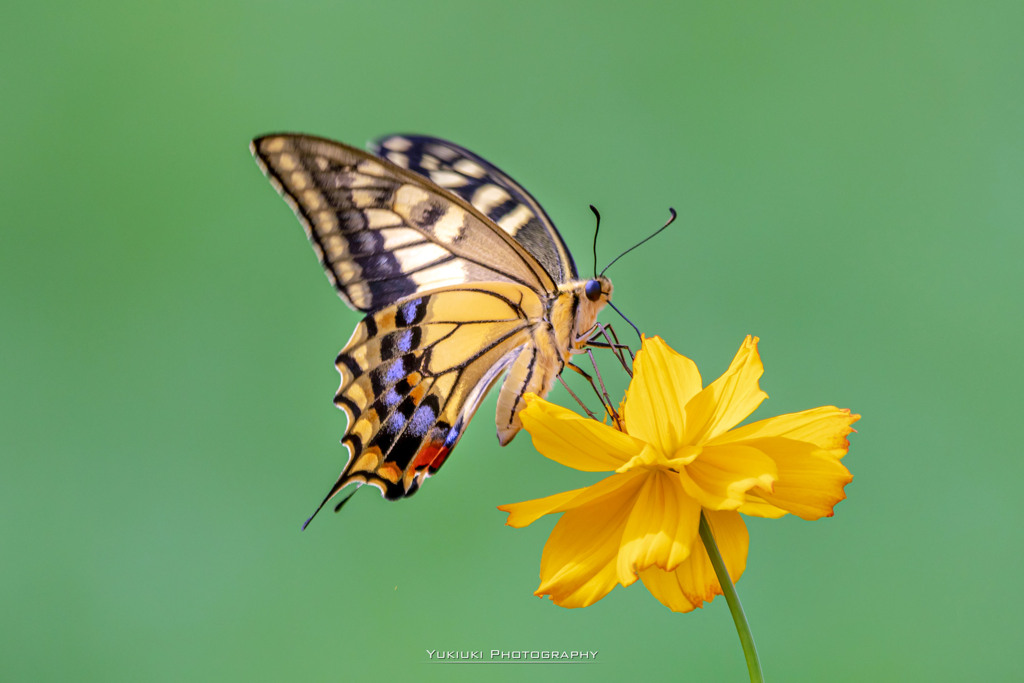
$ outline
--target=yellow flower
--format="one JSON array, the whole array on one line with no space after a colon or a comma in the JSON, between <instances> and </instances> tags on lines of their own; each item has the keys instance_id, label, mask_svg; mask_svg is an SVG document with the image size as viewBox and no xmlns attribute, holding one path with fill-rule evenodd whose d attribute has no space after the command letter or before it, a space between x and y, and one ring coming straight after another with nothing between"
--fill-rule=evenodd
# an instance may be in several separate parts
<instances>
[{"instance_id":1,"label":"yellow flower","mask_svg":"<svg viewBox=\"0 0 1024 683\"><path fill-rule=\"evenodd\" d=\"M843 488L853 478L839 460L848 451L847 437L859 416L831 406L771 418L732 429L754 411L767 395L757 386L763 367L756 349L757 338L747 337L726 373L704 389L696 365L656 337L644 340L634 363L634 376L622 405L623 431L529 395L520 419L541 455L581 471L614 473L594 485L535 500L499 506L509 514L507 524L520 529L546 514L564 513L551 534L542 555L538 596L548 595L562 607L585 607L599 600L619 584L629 586L639 578L657 599L674 611L687 612L723 593L697 531L702 510L709 522L733 582L744 571L749 538L739 513L775 519L789 512L809 521L833 514L833 506L845 497Z\"/></svg>"}]
</instances>

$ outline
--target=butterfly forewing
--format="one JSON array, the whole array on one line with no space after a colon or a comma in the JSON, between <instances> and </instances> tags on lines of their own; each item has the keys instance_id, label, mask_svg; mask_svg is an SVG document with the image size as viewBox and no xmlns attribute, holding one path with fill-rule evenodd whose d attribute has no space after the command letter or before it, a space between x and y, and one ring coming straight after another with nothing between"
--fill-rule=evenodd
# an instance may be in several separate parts
<instances>
[{"instance_id":1,"label":"butterfly forewing","mask_svg":"<svg viewBox=\"0 0 1024 683\"><path fill-rule=\"evenodd\" d=\"M428 178L438 185L456 194L470 203L525 247L544 267L557 282L566 282L577 278L574 262L562 238L541 206L530 194L510 177L495 166L467 149L443 139L417 135L392 135L377 139L370 148L378 155Z\"/></svg>"},{"instance_id":2,"label":"butterfly forewing","mask_svg":"<svg viewBox=\"0 0 1024 683\"><path fill-rule=\"evenodd\" d=\"M521 284L541 291L550 290L555 285L541 265L521 245L500 230L495 230L475 207L423 177L367 153L336 142L310 136L285 134L262 137L253 142L253 152L269 177L300 218L324 268L340 295L354 308L369 313L424 290L470 282L503 281Z\"/></svg>"}]
</instances>

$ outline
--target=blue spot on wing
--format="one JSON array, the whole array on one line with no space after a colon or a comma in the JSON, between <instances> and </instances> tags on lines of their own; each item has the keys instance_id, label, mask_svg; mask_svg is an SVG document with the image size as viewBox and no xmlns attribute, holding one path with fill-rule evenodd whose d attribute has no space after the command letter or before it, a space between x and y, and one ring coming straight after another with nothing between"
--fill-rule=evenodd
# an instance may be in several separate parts
<instances>
[{"instance_id":1,"label":"blue spot on wing","mask_svg":"<svg viewBox=\"0 0 1024 683\"><path fill-rule=\"evenodd\" d=\"M406 377L407 373L405 369L405 364L401 358L390 365L387 371L386 376L387 384L391 385L396 384L404 378Z\"/></svg>"},{"instance_id":2,"label":"blue spot on wing","mask_svg":"<svg viewBox=\"0 0 1024 683\"><path fill-rule=\"evenodd\" d=\"M460 436L462 424L460 419L453 428L449 432L443 444L445 448L453 448Z\"/></svg>"},{"instance_id":3,"label":"blue spot on wing","mask_svg":"<svg viewBox=\"0 0 1024 683\"><path fill-rule=\"evenodd\" d=\"M426 297L421 297L405 302L399 306L396 317L396 323L400 326L408 326L416 324L424 317L426 310Z\"/></svg>"},{"instance_id":4,"label":"blue spot on wing","mask_svg":"<svg viewBox=\"0 0 1024 683\"><path fill-rule=\"evenodd\" d=\"M415 300L408 302L402 306L402 316L404 320L411 320L415 317L416 309L419 303L419 300Z\"/></svg>"},{"instance_id":5,"label":"blue spot on wing","mask_svg":"<svg viewBox=\"0 0 1024 683\"><path fill-rule=\"evenodd\" d=\"M412 349L413 343L413 337L414 335L413 330L407 330L400 334L398 342L398 350L402 353L407 353Z\"/></svg>"},{"instance_id":6,"label":"blue spot on wing","mask_svg":"<svg viewBox=\"0 0 1024 683\"><path fill-rule=\"evenodd\" d=\"M418 407L415 412L409 425L409 429L413 434L420 435L426 434L429 429L433 426L437 419L437 414L435 410L432 406L424 404Z\"/></svg>"}]
</instances>

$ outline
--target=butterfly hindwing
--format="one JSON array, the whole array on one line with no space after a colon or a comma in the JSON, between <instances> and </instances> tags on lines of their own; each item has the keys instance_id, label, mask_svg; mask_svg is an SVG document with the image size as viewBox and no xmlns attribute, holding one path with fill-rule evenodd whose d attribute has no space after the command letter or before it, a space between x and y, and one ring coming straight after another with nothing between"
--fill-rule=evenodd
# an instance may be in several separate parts
<instances>
[{"instance_id":1,"label":"butterfly hindwing","mask_svg":"<svg viewBox=\"0 0 1024 683\"><path fill-rule=\"evenodd\" d=\"M424 477L436 472L460 437L490 385L532 344L536 325L543 322L544 304L531 289L508 283L489 283L485 288L469 285L447 288L408 299L366 317L339 355L336 363L342 379L334 402L347 413L349 424L343 442L349 452L349 461L327 499L351 481L375 484L390 500L413 494Z\"/></svg>"},{"instance_id":2,"label":"butterfly hindwing","mask_svg":"<svg viewBox=\"0 0 1024 683\"><path fill-rule=\"evenodd\" d=\"M304 226L324 269L344 300L354 308L369 313L424 290L476 281L504 281L518 283L541 291L553 289L554 283L540 264L519 244L499 229L466 201L417 174L355 148L313 136L284 134L261 137L253 141L253 152L270 179L294 209Z\"/></svg>"},{"instance_id":3,"label":"butterfly hindwing","mask_svg":"<svg viewBox=\"0 0 1024 683\"><path fill-rule=\"evenodd\" d=\"M578 278L571 254L554 225L538 202L514 180L495 166L467 149L443 139L418 135L390 135L376 140L371 146L371 150L399 166L412 170L466 200L519 242L538 260L557 282L567 282Z\"/></svg>"}]
</instances>

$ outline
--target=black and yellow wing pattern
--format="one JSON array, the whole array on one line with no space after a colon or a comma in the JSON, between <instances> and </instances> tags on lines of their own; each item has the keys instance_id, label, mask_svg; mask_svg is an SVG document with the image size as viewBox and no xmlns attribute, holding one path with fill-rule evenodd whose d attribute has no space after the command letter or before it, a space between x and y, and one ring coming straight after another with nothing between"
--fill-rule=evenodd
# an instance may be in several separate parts
<instances>
[{"instance_id":1,"label":"black and yellow wing pattern","mask_svg":"<svg viewBox=\"0 0 1024 683\"><path fill-rule=\"evenodd\" d=\"M572 256L554 225L537 200L509 176L492 164L470 151L446 140L418 135L390 135L371 142L371 150L378 155L430 179L437 184L469 202L494 223L526 248L557 282L568 282L578 278Z\"/></svg>"},{"instance_id":2,"label":"black and yellow wing pattern","mask_svg":"<svg viewBox=\"0 0 1024 683\"><path fill-rule=\"evenodd\" d=\"M520 428L518 416L524 393L547 393L570 354L583 346L594 328L596 316L611 295L611 283L602 277L595 286L576 280L575 268L562 239L537 202L505 174L472 153L447 141L419 136L390 136L379 143L380 157L334 141L301 134L273 134L253 140L252 152L265 173L296 213L328 277L346 304L367 314L335 360L342 382L334 401L349 418L343 442L349 452L349 459L324 503L350 483L372 483L390 500L409 496L445 462L488 389L508 370L498 401L496 424L500 442L507 443Z\"/></svg>"}]
</instances>

